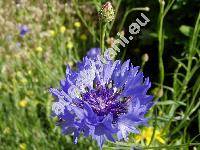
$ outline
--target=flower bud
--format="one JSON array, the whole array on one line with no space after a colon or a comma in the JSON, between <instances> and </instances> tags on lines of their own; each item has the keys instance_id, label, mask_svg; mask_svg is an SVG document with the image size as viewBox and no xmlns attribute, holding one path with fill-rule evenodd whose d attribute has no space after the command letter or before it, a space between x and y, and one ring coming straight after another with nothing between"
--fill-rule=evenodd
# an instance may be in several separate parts
<instances>
[{"instance_id":1,"label":"flower bud","mask_svg":"<svg viewBox=\"0 0 200 150\"><path fill-rule=\"evenodd\" d=\"M100 13L99 12L100 16L100 20L104 22L112 22L110 21L114 20L115 14L114 15L114 10L112 5L111 2L106 2L102 7Z\"/></svg>"},{"instance_id":2,"label":"flower bud","mask_svg":"<svg viewBox=\"0 0 200 150\"><path fill-rule=\"evenodd\" d=\"M80 38L82 41L86 41L87 40L87 36L85 34L81 34Z\"/></svg>"},{"instance_id":3,"label":"flower bud","mask_svg":"<svg viewBox=\"0 0 200 150\"><path fill-rule=\"evenodd\" d=\"M156 97L161 98L162 97L164 93L163 92L163 88L157 87L153 90L153 93Z\"/></svg>"},{"instance_id":4,"label":"flower bud","mask_svg":"<svg viewBox=\"0 0 200 150\"><path fill-rule=\"evenodd\" d=\"M149 7L145 7L145 11L149 11L151 9Z\"/></svg>"},{"instance_id":5,"label":"flower bud","mask_svg":"<svg viewBox=\"0 0 200 150\"><path fill-rule=\"evenodd\" d=\"M147 53L146 53L142 55L142 62L146 62L145 63L149 60L149 57Z\"/></svg>"},{"instance_id":6,"label":"flower bud","mask_svg":"<svg viewBox=\"0 0 200 150\"><path fill-rule=\"evenodd\" d=\"M165 5L165 1L163 0L159 0L159 3L164 6Z\"/></svg>"}]
</instances>

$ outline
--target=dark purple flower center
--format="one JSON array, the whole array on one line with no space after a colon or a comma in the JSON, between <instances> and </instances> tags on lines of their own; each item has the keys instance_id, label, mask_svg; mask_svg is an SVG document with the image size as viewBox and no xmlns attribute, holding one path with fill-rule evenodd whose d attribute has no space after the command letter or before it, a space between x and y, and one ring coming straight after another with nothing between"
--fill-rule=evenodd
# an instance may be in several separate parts
<instances>
[{"instance_id":1,"label":"dark purple flower center","mask_svg":"<svg viewBox=\"0 0 200 150\"><path fill-rule=\"evenodd\" d=\"M104 88L100 86L95 89L96 90L91 90L87 92L82 95L83 101L88 103L96 114L99 116L105 116L111 113L113 116L113 122L117 121L119 115L127 113L127 108L128 104L127 104L130 98L119 98L120 92L113 92L115 91L111 88Z\"/></svg>"}]
</instances>

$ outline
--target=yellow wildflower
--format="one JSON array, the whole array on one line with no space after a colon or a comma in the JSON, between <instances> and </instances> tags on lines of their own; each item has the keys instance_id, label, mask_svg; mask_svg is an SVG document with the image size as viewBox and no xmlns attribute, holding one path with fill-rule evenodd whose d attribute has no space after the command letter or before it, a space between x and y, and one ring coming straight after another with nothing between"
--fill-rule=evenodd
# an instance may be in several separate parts
<instances>
[{"instance_id":1,"label":"yellow wildflower","mask_svg":"<svg viewBox=\"0 0 200 150\"><path fill-rule=\"evenodd\" d=\"M8 127L6 127L3 132L5 134L9 134L10 132L10 128Z\"/></svg>"},{"instance_id":2,"label":"yellow wildflower","mask_svg":"<svg viewBox=\"0 0 200 150\"><path fill-rule=\"evenodd\" d=\"M31 96L30 97L34 95L34 92L30 90L27 91L27 96Z\"/></svg>"},{"instance_id":3,"label":"yellow wildflower","mask_svg":"<svg viewBox=\"0 0 200 150\"><path fill-rule=\"evenodd\" d=\"M17 71L16 74L16 76L21 77L23 77L23 75L21 71Z\"/></svg>"},{"instance_id":4,"label":"yellow wildflower","mask_svg":"<svg viewBox=\"0 0 200 150\"><path fill-rule=\"evenodd\" d=\"M79 22L75 22L74 25L76 28L80 28L81 27L81 23Z\"/></svg>"},{"instance_id":5,"label":"yellow wildflower","mask_svg":"<svg viewBox=\"0 0 200 150\"><path fill-rule=\"evenodd\" d=\"M67 48L69 49L73 48L73 44L70 40L67 44Z\"/></svg>"},{"instance_id":6,"label":"yellow wildflower","mask_svg":"<svg viewBox=\"0 0 200 150\"><path fill-rule=\"evenodd\" d=\"M20 54L16 53L18 54L14 54L14 58L15 56L18 60L20 58Z\"/></svg>"},{"instance_id":7,"label":"yellow wildflower","mask_svg":"<svg viewBox=\"0 0 200 150\"><path fill-rule=\"evenodd\" d=\"M87 40L87 36L85 34L81 34L80 38L82 41L86 41Z\"/></svg>"},{"instance_id":8,"label":"yellow wildflower","mask_svg":"<svg viewBox=\"0 0 200 150\"><path fill-rule=\"evenodd\" d=\"M161 115L162 117L163 113L160 109L159 114L160 117Z\"/></svg>"},{"instance_id":9,"label":"yellow wildflower","mask_svg":"<svg viewBox=\"0 0 200 150\"><path fill-rule=\"evenodd\" d=\"M28 70L28 74L31 75L32 75L32 70Z\"/></svg>"},{"instance_id":10,"label":"yellow wildflower","mask_svg":"<svg viewBox=\"0 0 200 150\"><path fill-rule=\"evenodd\" d=\"M20 81L22 82L20 83L27 84L28 82L28 81L24 76Z\"/></svg>"},{"instance_id":11,"label":"yellow wildflower","mask_svg":"<svg viewBox=\"0 0 200 150\"><path fill-rule=\"evenodd\" d=\"M165 140L161 137L161 132L157 130L155 132L155 139L159 141L160 143L165 144Z\"/></svg>"},{"instance_id":12,"label":"yellow wildflower","mask_svg":"<svg viewBox=\"0 0 200 150\"><path fill-rule=\"evenodd\" d=\"M43 50L43 48L39 46L39 47L36 48L37 53L38 52L42 52Z\"/></svg>"},{"instance_id":13,"label":"yellow wildflower","mask_svg":"<svg viewBox=\"0 0 200 150\"><path fill-rule=\"evenodd\" d=\"M19 146L20 150L26 150L27 149L27 145L25 143L21 143Z\"/></svg>"},{"instance_id":14,"label":"yellow wildflower","mask_svg":"<svg viewBox=\"0 0 200 150\"><path fill-rule=\"evenodd\" d=\"M27 100L23 100L19 101L19 106L23 108L25 108L27 106L28 102Z\"/></svg>"},{"instance_id":15,"label":"yellow wildflower","mask_svg":"<svg viewBox=\"0 0 200 150\"><path fill-rule=\"evenodd\" d=\"M52 37L55 36L55 31L53 30L49 30L49 33Z\"/></svg>"},{"instance_id":16,"label":"yellow wildflower","mask_svg":"<svg viewBox=\"0 0 200 150\"><path fill-rule=\"evenodd\" d=\"M63 33L65 32L66 28L65 26L61 26L60 28L60 32Z\"/></svg>"},{"instance_id":17,"label":"yellow wildflower","mask_svg":"<svg viewBox=\"0 0 200 150\"><path fill-rule=\"evenodd\" d=\"M145 140L147 145L149 145L153 134L153 127L147 127L149 128L145 128L140 135L136 135L135 138L136 143L138 143L143 140ZM165 140L161 137L161 133L160 131L156 129L155 131L154 138L158 141L163 144L165 143Z\"/></svg>"}]
</instances>

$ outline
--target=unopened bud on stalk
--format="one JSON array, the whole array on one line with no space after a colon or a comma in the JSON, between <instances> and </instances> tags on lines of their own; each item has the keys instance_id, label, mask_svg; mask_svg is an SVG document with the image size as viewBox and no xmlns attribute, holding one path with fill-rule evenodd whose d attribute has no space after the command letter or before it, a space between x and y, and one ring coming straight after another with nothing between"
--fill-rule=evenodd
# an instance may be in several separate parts
<instances>
[{"instance_id":1,"label":"unopened bud on stalk","mask_svg":"<svg viewBox=\"0 0 200 150\"><path fill-rule=\"evenodd\" d=\"M111 3L112 2L106 2L102 7L99 13L100 19L101 21L106 22L112 22L110 21L114 20L115 15L113 7Z\"/></svg>"},{"instance_id":2,"label":"unopened bud on stalk","mask_svg":"<svg viewBox=\"0 0 200 150\"><path fill-rule=\"evenodd\" d=\"M163 88L161 88L157 91L159 92L157 93L159 98L163 96Z\"/></svg>"},{"instance_id":3,"label":"unopened bud on stalk","mask_svg":"<svg viewBox=\"0 0 200 150\"><path fill-rule=\"evenodd\" d=\"M142 55L142 62L146 63L149 59L149 57L147 53L146 53Z\"/></svg>"},{"instance_id":4,"label":"unopened bud on stalk","mask_svg":"<svg viewBox=\"0 0 200 150\"><path fill-rule=\"evenodd\" d=\"M145 11L149 11L151 9L149 7L145 7Z\"/></svg>"},{"instance_id":5,"label":"unopened bud on stalk","mask_svg":"<svg viewBox=\"0 0 200 150\"><path fill-rule=\"evenodd\" d=\"M164 6L165 5L165 1L163 0L159 0L160 4L162 4Z\"/></svg>"},{"instance_id":6,"label":"unopened bud on stalk","mask_svg":"<svg viewBox=\"0 0 200 150\"><path fill-rule=\"evenodd\" d=\"M163 88L162 87L158 87L154 89L153 92L156 97L161 98L163 95Z\"/></svg>"}]
</instances>

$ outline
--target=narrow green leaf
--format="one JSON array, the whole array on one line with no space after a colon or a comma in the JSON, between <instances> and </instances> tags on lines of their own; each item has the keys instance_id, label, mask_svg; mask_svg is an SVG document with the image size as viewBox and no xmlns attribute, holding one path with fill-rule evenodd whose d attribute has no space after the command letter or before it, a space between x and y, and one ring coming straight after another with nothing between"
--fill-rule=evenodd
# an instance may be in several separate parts
<instances>
[{"instance_id":1,"label":"narrow green leaf","mask_svg":"<svg viewBox=\"0 0 200 150\"><path fill-rule=\"evenodd\" d=\"M186 25L181 25L179 29L182 34L184 34L184 35L189 37L192 36L193 30L195 30L191 27Z\"/></svg>"}]
</instances>

